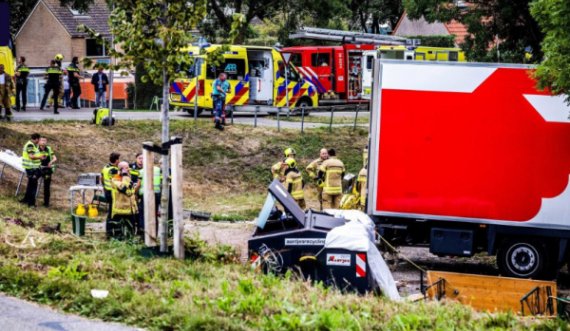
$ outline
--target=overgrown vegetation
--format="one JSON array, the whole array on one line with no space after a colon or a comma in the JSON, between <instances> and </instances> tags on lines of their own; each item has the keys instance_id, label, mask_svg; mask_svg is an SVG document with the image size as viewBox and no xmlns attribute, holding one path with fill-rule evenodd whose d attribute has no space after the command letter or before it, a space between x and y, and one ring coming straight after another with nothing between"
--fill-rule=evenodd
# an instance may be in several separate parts
<instances>
[{"instance_id":1,"label":"overgrown vegetation","mask_svg":"<svg viewBox=\"0 0 570 331\"><path fill-rule=\"evenodd\" d=\"M368 127L358 127L356 131L352 131L352 126L345 128L334 128L330 134L328 128L307 129L302 136L299 129L278 131L274 128L254 128L242 125L229 126L223 135L213 128L209 120L189 121L172 120L171 133L184 139L183 160L185 169L184 208L250 220L255 218L264 201L271 178L269 169L274 163L283 158L283 152L288 146L296 149L300 168L304 169L312 160L316 159L321 148L335 148L350 172L357 173L362 165L362 150L366 144ZM59 160L52 186L52 204L60 208L69 208L69 186L76 184L78 174L86 172L99 172L107 162L111 151L119 152L124 160L134 161L134 154L140 151L145 140L160 143L160 121L120 121L111 129L75 121L47 121L43 122L22 122L0 125L0 149L7 148L19 153L23 145L29 138L30 133L37 132L47 137ZM8 167L1 184L14 192L19 176ZM318 202L313 198L317 190L310 182L306 187L309 207L318 208Z\"/></svg>"},{"instance_id":2,"label":"overgrown vegetation","mask_svg":"<svg viewBox=\"0 0 570 331\"><path fill-rule=\"evenodd\" d=\"M291 273L283 277L261 274L245 265L236 262L235 252L228 246L210 246L197 237L186 240L193 259L182 261L169 258L146 259L140 256L140 246L113 241L105 242L63 234L48 234L3 222L4 218L18 217L29 223L53 225L65 218L66 214L53 211L40 212L23 209L14 198L3 198L0 207L0 292L48 305L69 313L161 331L190 330L397 330L568 330L566 323L556 320L536 320L519 318L511 314L477 314L467 307L448 302L412 303L403 302L395 303L373 295L361 296L340 293L336 290L301 280ZM35 237L36 247L15 248L6 242L19 243L27 236ZM91 289L108 290L110 295L104 299L92 298ZM70 231L67 223L62 229Z\"/></svg>"}]
</instances>

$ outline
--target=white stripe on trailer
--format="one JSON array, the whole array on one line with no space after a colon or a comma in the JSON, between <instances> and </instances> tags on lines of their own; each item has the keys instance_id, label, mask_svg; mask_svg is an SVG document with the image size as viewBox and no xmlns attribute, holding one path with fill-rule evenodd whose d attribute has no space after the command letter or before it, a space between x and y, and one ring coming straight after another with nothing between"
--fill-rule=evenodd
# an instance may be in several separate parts
<instances>
[{"instance_id":1,"label":"white stripe on trailer","mask_svg":"<svg viewBox=\"0 0 570 331\"><path fill-rule=\"evenodd\" d=\"M551 122L557 122L566 123L570 122L569 119L569 113L570 109L565 101L567 95L548 96L550 95L528 95L523 95L526 99L546 121Z\"/></svg>"},{"instance_id":2,"label":"white stripe on trailer","mask_svg":"<svg viewBox=\"0 0 570 331\"><path fill-rule=\"evenodd\" d=\"M359 254L356 254L356 277L358 278L362 277L366 277L366 254L361 253L357 253Z\"/></svg>"}]
</instances>

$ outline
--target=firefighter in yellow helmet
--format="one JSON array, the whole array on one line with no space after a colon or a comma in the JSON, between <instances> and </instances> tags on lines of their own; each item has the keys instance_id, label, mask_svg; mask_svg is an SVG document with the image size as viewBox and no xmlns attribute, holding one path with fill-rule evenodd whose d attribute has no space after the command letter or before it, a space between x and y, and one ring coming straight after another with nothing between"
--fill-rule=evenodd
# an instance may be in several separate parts
<instances>
[{"instance_id":1,"label":"firefighter in yellow helmet","mask_svg":"<svg viewBox=\"0 0 570 331\"><path fill-rule=\"evenodd\" d=\"M64 89L63 78L63 74L60 80L60 84L57 97L58 104L57 108L62 108L63 104ZM62 65L62 61L65 57L61 54L56 54L54 58L55 61L57 66L61 69L63 68ZM48 100L48 104L47 107L49 108L54 103L54 99L57 99L54 95L54 91L53 90Z\"/></svg>"},{"instance_id":2,"label":"firefighter in yellow helmet","mask_svg":"<svg viewBox=\"0 0 570 331\"><path fill-rule=\"evenodd\" d=\"M288 158L282 163L284 164L286 181L285 182L287 190L296 201L300 208L304 210L306 207L303 189L304 185L301 173L297 168L297 162L292 158Z\"/></svg>"},{"instance_id":3,"label":"firefighter in yellow helmet","mask_svg":"<svg viewBox=\"0 0 570 331\"><path fill-rule=\"evenodd\" d=\"M320 157L312 162L307 166L306 170L308 174L315 182L315 183L317 185L318 199L322 211L322 202L323 182L318 175L320 168L323 162L328 159L328 151L323 148L320 152Z\"/></svg>"},{"instance_id":4,"label":"firefighter in yellow helmet","mask_svg":"<svg viewBox=\"0 0 570 331\"><path fill-rule=\"evenodd\" d=\"M62 75L63 73L60 67L57 66L55 60L51 60L50 65L45 72L44 77L47 81L44 87L45 89L45 93L43 97L42 101L40 105L40 110L43 110L45 103L51 90L53 96L57 97L62 86ZM58 104L54 104L54 114L59 114L58 109Z\"/></svg>"},{"instance_id":5,"label":"firefighter in yellow helmet","mask_svg":"<svg viewBox=\"0 0 570 331\"><path fill-rule=\"evenodd\" d=\"M318 177L324 181L323 192L323 209L339 209L342 196L342 181L345 171L345 167L342 161L338 160L336 157L336 153L334 149L330 149L328 152L329 157L321 166Z\"/></svg>"},{"instance_id":6,"label":"firefighter in yellow helmet","mask_svg":"<svg viewBox=\"0 0 570 331\"><path fill-rule=\"evenodd\" d=\"M366 199L367 179L367 165L360 170L360 171L358 175L356 186L357 190L359 194L359 204L362 211L364 211Z\"/></svg>"},{"instance_id":7,"label":"firefighter in yellow helmet","mask_svg":"<svg viewBox=\"0 0 570 331\"><path fill-rule=\"evenodd\" d=\"M283 183L285 180L285 174L284 161L279 161L271 167L271 172L273 180L274 179L279 179L279 181ZM285 157L286 158L290 158L295 159L295 155L296 153L294 149L292 148L288 148L284 151Z\"/></svg>"}]
</instances>

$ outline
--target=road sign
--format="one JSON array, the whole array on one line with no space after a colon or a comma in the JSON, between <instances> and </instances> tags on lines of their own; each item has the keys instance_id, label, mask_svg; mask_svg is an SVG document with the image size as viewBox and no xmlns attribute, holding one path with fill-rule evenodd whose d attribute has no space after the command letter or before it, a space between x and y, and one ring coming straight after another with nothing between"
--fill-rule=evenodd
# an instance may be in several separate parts
<instances>
[{"instance_id":1,"label":"road sign","mask_svg":"<svg viewBox=\"0 0 570 331\"><path fill-rule=\"evenodd\" d=\"M292 55L292 53L285 53L283 52L281 53L283 58L286 65L288 65L290 59Z\"/></svg>"}]
</instances>

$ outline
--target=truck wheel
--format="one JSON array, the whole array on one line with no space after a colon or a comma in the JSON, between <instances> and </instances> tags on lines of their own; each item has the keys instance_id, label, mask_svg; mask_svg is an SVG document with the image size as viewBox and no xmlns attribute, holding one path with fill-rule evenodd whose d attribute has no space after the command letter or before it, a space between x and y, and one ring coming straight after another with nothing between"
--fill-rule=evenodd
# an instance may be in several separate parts
<instances>
[{"instance_id":1,"label":"truck wheel","mask_svg":"<svg viewBox=\"0 0 570 331\"><path fill-rule=\"evenodd\" d=\"M296 107L299 108L305 107L304 115L306 116L310 114L310 112L308 108L313 106L312 101L312 100L306 97L303 97L297 102ZM296 111L297 116L298 115L302 115L301 110Z\"/></svg>"},{"instance_id":2,"label":"truck wheel","mask_svg":"<svg viewBox=\"0 0 570 331\"><path fill-rule=\"evenodd\" d=\"M185 109L187 113L193 117L194 115L194 108L187 108ZM203 108L198 108L197 116L198 114L198 116L203 112Z\"/></svg>"},{"instance_id":3,"label":"truck wheel","mask_svg":"<svg viewBox=\"0 0 570 331\"><path fill-rule=\"evenodd\" d=\"M543 243L537 240L511 239L513 240L506 239L501 245L498 250L497 262L501 272L510 277L523 278L536 278L544 272L547 264L545 260L547 255L547 250Z\"/></svg>"}]
</instances>

